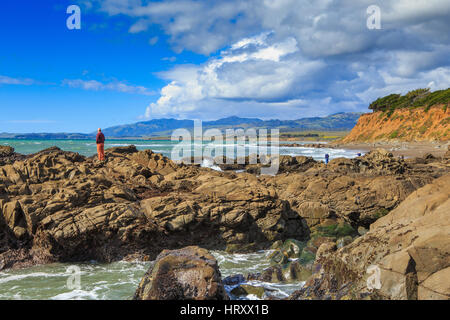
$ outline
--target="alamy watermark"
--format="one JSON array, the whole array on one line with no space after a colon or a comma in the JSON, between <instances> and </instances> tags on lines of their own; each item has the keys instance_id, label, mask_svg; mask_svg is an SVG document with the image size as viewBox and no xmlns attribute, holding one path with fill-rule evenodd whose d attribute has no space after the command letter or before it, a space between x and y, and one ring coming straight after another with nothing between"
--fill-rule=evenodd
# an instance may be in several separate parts
<instances>
[{"instance_id":1,"label":"alamy watermark","mask_svg":"<svg viewBox=\"0 0 450 320\"><path fill-rule=\"evenodd\" d=\"M200 120L194 120L193 136L190 131L184 128L177 129L172 133L171 140L180 142L173 147L171 154L171 160L192 164L200 164L206 159L213 159L216 164L223 164L225 159L225 164L257 164L258 160L262 164L261 171L261 175L273 175L277 174L279 167L279 129L270 129L270 136L267 129L246 128L246 130L242 129L226 129L224 135L221 130L213 128L203 132L202 123ZM256 148L255 152L250 151L251 147ZM249 149L248 154L245 149Z\"/></svg>"},{"instance_id":2,"label":"alamy watermark","mask_svg":"<svg viewBox=\"0 0 450 320\"><path fill-rule=\"evenodd\" d=\"M67 7L66 13L71 15L67 18L66 23L66 25L69 30L72 30L77 29L77 30L81 29L81 10L79 6L75 5L71 5Z\"/></svg>"},{"instance_id":3,"label":"alamy watermark","mask_svg":"<svg viewBox=\"0 0 450 320\"><path fill-rule=\"evenodd\" d=\"M372 5L367 8L366 13L369 15L366 21L367 28L370 30L374 30L374 29L378 30L381 29L381 10L379 6L375 5Z\"/></svg>"},{"instance_id":4,"label":"alamy watermark","mask_svg":"<svg viewBox=\"0 0 450 320\"><path fill-rule=\"evenodd\" d=\"M69 276L67 280L66 285L69 290L80 290L81 288L81 268L75 265L71 265L73 266L69 266L66 270L66 273L70 275Z\"/></svg>"},{"instance_id":5,"label":"alamy watermark","mask_svg":"<svg viewBox=\"0 0 450 320\"><path fill-rule=\"evenodd\" d=\"M366 282L367 288L371 291L375 289L380 289L382 285L381 282L381 272L380 268L376 265L372 265L368 267L366 271L369 275Z\"/></svg>"}]
</instances>

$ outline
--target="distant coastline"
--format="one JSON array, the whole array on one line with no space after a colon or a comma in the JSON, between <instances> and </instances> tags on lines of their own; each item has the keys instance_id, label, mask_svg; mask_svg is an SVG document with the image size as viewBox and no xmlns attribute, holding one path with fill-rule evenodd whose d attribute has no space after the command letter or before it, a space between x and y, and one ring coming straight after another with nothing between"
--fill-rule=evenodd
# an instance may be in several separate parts
<instances>
[{"instance_id":1,"label":"distant coastline","mask_svg":"<svg viewBox=\"0 0 450 320\"><path fill-rule=\"evenodd\" d=\"M263 120L255 118L241 118L236 116L210 121L204 121L202 124L203 130L212 128L223 129L246 129L250 128L279 129L281 133L290 133L299 136L298 132L346 132L351 130L356 124L359 118L363 113L354 112L344 113L342 112L323 117L317 117L305 118L294 120L280 120L276 119L268 120ZM131 139L135 140L144 139L148 140L159 139L162 137L170 137L173 130L181 128L191 130L194 125L194 120L160 119L151 120L106 128L102 128L105 136L116 139ZM88 140L95 139L95 133L68 133L66 132L54 133L43 132L45 133L0 133L0 139L57 140Z\"/></svg>"}]
</instances>

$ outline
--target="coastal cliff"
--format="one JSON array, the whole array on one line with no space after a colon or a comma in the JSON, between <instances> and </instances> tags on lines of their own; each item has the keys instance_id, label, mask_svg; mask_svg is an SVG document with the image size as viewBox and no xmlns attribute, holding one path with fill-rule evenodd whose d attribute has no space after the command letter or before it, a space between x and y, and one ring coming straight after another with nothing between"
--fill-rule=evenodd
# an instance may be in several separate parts
<instances>
[{"instance_id":1,"label":"coastal cliff","mask_svg":"<svg viewBox=\"0 0 450 320\"><path fill-rule=\"evenodd\" d=\"M450 88L445 90L440 90L432 92L428 89L419 89L411 91L404 95L396 94L392 94L378 99L370 104L369 109L373 110L373 113L363 114L359 119L356 125L346 137L341 142L346 143L369 142L408 141L448 141L450 138Z\"/></svg>"},{"instance_id":2,"label":"coastal cliff","mask_svg":"<svg viewBox=\"0 0 450 320\"><path fill-rule=\"evenodd\" d=\"M450 138L450 108L445 108L444 105L437 105L428 109L421 107L413 109L396 109L388 117L388 113L380 111L364 114L360 117L356 125L346 137L342 141L343 143L366 142L391 141L448 141Z\"/></svg>"}]
</instances>

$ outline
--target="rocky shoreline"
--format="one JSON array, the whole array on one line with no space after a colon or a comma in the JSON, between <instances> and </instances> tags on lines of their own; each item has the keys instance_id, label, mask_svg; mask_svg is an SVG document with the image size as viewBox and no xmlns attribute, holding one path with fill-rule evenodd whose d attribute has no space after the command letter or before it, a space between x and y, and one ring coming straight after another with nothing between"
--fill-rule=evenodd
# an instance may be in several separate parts
<instances>
[{"instance_id":1,"label":"rocky shoreline","mask_svg":"<svg viewBox=\"0 0 450 320\"><path fill-rule=\"evenodd\" d=\"M448 273L449 261L448 237L442 236L449 228L448 186L432 187L449 181L450 165L450 151L441 157L427 156L411 159L400 159L383 150L376 150L355 159L336 158L326 165L309 157L280 156L280 173L275 176L258 176L260 165L222 165L223 172L192 165L176 164L166 157L148 150L139 152L134 146L106 149L107 161L102 162L54 147L32 155L18 155L12 148L0 147L0 270L56 262L74 262L94 260L105 262L136 259L151 260L161 257L163 250L177 250L190 246L233 252L251 252L261 249L274 248L273 268L259 275L245 275L246 280L259 279L282 281L309 281L292 299L365 298L448 298L450 289L439 285L439 279ZM366 292L363 283L368 263L379 263L387 273L402 274L399 280L407 290ZM409 201L419 207L413 198L422 192L437 194L434 198L421 202L427 215L415 213L405 203ZM441 257L438 264L431 267L426 254L436 254ZM433 213L442 216L440 228L432 227ZM373 248L379 255L369 255L369 248ZM402 233L411 234L411 238L405 239ZM285 278L286 269L292 277Z\"/></svg>"}]
</instances>

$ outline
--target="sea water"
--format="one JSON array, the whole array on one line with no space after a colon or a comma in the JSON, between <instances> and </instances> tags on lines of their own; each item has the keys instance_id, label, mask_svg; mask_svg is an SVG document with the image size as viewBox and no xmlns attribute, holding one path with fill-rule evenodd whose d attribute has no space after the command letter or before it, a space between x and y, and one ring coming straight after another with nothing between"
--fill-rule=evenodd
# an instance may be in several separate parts
<instances>
[{"instance_id":1,"label":"sea water","mask_svg":"<svg viewBox=\"0 0 450 320\"><path fill-rule=\"evenodd\" d=\"M80 155L89 156L96 154L96 143L92 140L28 140L0 139L0 145L5 145L13 147L17 153L27 154L31 154L50 147L56 146L66 151L78 152ZM316 160L324 160L325 154L329 154L330 160L339 157L355 158L360 151L342 149L301 147L279 146L279 155L304 156L308 156L312 157ZM172 150L180 142L167 140L107 140L105 143L105 148L119 147L122 146L135 145L138 150L150 149L155 152L160 153L170 158L172 157ZM214 152L208 152L218 147L223 147L224 154L228 157L235 158L237 148L232 148L231 154L226 153L225 145L203 142L203 150L214 156ZM238 146L244 147L246 155L251 154L256 154L261 149L260 145L246 143ZM188 152L193 150L195 145L190 144L185 147ZM279 142L283 144L292 144L293 142ZM267 147L267 153L270 153L270 147ZM296 142L298 144L304 144L301 142ZM194 143L198 145L199 141Z\"/></svg>"},{"instance_id":2,"label":"sea water","mask_svg":"<svg viewBox=\"0 0 450 320\"><path fill-rule=\"evenodd\" d=\"M145 272L152 266L154 262L127 262L123 261L106 264L93 261L86 263L74 264L59 263L37 266L16 270L11 270L0 272L0 300L128 300L132 298ZM231 254L221 251L212 251L218 262L222 278L230 275L254 273L261 272L270 265L268 257L270 250L247 254ZM259 281L250 281L251 285L265 287L271 296L281 298L286 298L294 291L300 289L304 283L300 282L292 283L267 283ZM71 269L75 266L79 271L79 287L73 288L69 280L74 274ZM231 297L235 299L258 299L253 296L244 296L242 297ZM224 287L229 292L233 289L233 285Z\"/></svg>"}]
</instances>

